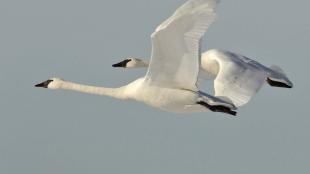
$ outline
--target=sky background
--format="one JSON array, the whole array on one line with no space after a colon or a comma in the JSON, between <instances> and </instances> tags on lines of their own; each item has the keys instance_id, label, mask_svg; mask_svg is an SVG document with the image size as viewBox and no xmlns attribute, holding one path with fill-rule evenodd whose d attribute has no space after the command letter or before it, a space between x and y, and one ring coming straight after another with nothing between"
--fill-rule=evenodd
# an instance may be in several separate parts
<instances>
[{"instance_id":1,"label":"sky background","mask_svg":"<svg viewBox=\"0 0 310 174\"><path fill-rule=\"evenodd\" d=\"M122 173L145 174L214 174L309 173L310 151L309 75L310 21L309 1L305 0L288 1L278 0L222 0L218 10L219 16L204 38L203 49L222 48L243 54L266 65L276 64L283 68L296 86L292 90L273 88L266 85L250 103L239 109L239 115L235 118L219 113L205 113L184 115L168 113L131 101L122 101L100 96L95 96L66 91L54 91L34 88L33 85L51 77L60 77L71 81L101 86L116 87L126 84L143 75L146 70L135 70L113 69L111 65L127 57L149 57L151 52L150 35L161 22L173 13L176 8L182 4L185 0L129 0L108 0L104 1L94 0L0 0L0 174L73 174L98 173L118 174Z\"/></svg>"}]
</instances>

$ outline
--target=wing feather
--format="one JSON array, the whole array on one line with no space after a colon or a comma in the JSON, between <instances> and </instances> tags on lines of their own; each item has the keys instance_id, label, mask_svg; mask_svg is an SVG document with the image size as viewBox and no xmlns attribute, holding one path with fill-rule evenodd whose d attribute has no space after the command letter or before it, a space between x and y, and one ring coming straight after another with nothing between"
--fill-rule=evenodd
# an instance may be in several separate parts
<instances>
[{"instance_id":1,"label":"wing feather","mask_svg":"<svg viewBox=\"0 0 310 174\"><path fill-rule=\"evenodd\" d=\"M152 44L152 54L149 68L146 77L152 85L156 85L164 87L181 88L192 90L197 90L197 85L196 87L200 64L200 42L203 35L204 35L208 28L215 19L216 15L215 8L219 0L189 0L182 6L169 18L160 25L151 36Z\"/></svg>"}]
</instances>

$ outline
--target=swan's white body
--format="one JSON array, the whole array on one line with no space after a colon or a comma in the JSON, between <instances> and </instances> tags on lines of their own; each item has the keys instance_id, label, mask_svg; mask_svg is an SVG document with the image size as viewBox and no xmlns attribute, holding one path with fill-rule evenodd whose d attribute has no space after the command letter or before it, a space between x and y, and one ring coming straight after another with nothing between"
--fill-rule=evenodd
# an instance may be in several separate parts
<instances>
[{"instance_id":1,"label":"swan's white body","mask_svg":"<svg viewBox=\"0 0 310 174\"><path fill-rule=\"evenodd\" d=\"M238 54L223 50L214 49L204 52L201 56L201 70L198 78L205 80L214 80L214 86L215 96L227 99L227 101L231 101L234 105L238 107L243 105L249 102L251 98L255 95L266 82L268 78L272 79L273 81L285 84L288 87L292 87L293 85L283 72L275 66L269 68L257 62L239 54ZM148 61L134 58L130 58L120 67L129 68L139 68L148 67ZM116 63L114 66L118 67Z\"/></svg>"},{"instance_id":2,"label":"swan's white body","mask_svg":"<svg viewBox=\"0 0 310 174\"><path fill-rule=\"evenodd\" d=\"M269 73L273 72L256 62L239 55L227 52L210 51L204 54L201 62L200 42L202 37L216 17L215 9L219 0L188 0L185 4L180 7L174 14L160 25L151 36L152 42L152 54L150 62L139 62L144 66L148 66L148 70L145 76L125 86L118 88L108 88L88 86L65 81L57 78L51 79L35 86L53 89L63 89L108 96L120 99L132 99L166 111L177 112L204 112L210 110L216 112L222 112L235 115L235 105L239 106L247 102L253 94L257 92L265 80ZM215 84L215 97L199 91L197 86L198 76L204 73L216 77ZM284 82L290 83L283 73L274 73L271 82L281 86L282 82L278 84L280 78ZM205 71L201 72L201 66ZM124 63L128 63L127 59Z\"/></svg>"},{"instance_id":3,"label":"swan's white body","mask_svg":"<svg viewBox=\"0 0 310 174\"><path fill-rule=\"evenodd\" d=\"M48 88L53 89L58 89L71 90L86 93L98 95L102 95L124 100L130 99L145 103L149 105L160 109L166 111L182 113L191 112L205 112L209 110L201 105L197 104L198 101L203 101L213 106L223 106L228 107L232 109L236 109L233 105L220 99L210 96L209 95L199 91L194 91L183 89L166 88L152 85L149 85L145 78L141 78L125 86L118 88L107 88L84 85L79 84L65 81L61 79L55 78L51 78L52 82L48 86Z\"/></svg>"},{"instance_id":4,"label":"swan's white body","mask_svg":"<svg viewBox=\"0 0 310 174\"><path fill-rule=\"evenodd\" d=\"M54 78L35 86L53 89L63 89L108 96L121 99L131 99L145 103L149 105L166 111L177 112L202 112L210 110L217 112L223 112L235 115L236 111L231 111L237 108L232 104L199 91L196 85L200 68L200 40L208 28L214 20L216 15L215 10L218 0L188 0L185 4L178 9L174 14L160 25L152 35L152 56L146 76L135 81L121 88L108 88L88 86L65 81L57 78Z\"/></svg>"}]
</instances>

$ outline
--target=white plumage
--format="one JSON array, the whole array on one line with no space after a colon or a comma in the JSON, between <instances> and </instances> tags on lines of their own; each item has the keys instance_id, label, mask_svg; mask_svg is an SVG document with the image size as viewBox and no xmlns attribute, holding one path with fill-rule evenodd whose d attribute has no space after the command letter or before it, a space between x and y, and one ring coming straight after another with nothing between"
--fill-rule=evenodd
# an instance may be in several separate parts
<instances>
[{"instance_id":1,"label":"white plumage","mask_svg":"<svg viewBox=\"0 0 310 174\"><path fill-rule=\"evenodd\" d=\"M207 0L190 0L181 7L169 18L160 25L152 35L152 56L149 69L148 68L147 78L151 78L151 84L174 88L175 87L193 90L197 90L196 84L199 71L200 51L200 40L210 25L214 20L216 15L215 12L215 8L217 1L213 0L205 1Z\"/></svg>"},{"instance_id":2,"label":"white plumage","mask_svg":"<svg viewBox=\"0 0 310 174\"><path fill-rule=\"evenodd\" d=\"M125 86L118 88L111 88L97 87L78 84L62 80L58 78L53 78L35 86L53 89L59 89L72 90L91 94L104 95L120 99L130 99L142 102L154 107L164 110L174 112L204 112L210 110L216 112L220 112L235 115L236 106L232 103L207 94L198 90L197 86L197 82L201 64L200 61L200 40L208 28L214 20L216 15L215 10L218 0L188 0L185 4L180 7L174 14L160 25L151 36L152 44L152 53L151 58L146 75ZM224 85L216 94L230 94ZM234 83L225 78L218 76L219 80L228 83ZM129 60L125 60L122 65L130 62Z\"/></svg>"},{"instance_id":3,"label":"white plumage","mask_svg":"<svg viewBox=\"0 0 310 174\"><path fill-rule=\"evenodd\" d=\"M215 96L232 102L237 107L241 106L249 102L251 98L255 95L266 82L270 83L271 86L275 86L274 83L279 83L277 87L284 87L289 88L293 87L293 85L284 73L282 69L274 65L269 68L263 65L258 62L241 55L223 50L214 49L204 52L201 56L201 69L199 73L199 79L206 80L214 80L214 86ZM126 63L124 64L115 64L114 67L135 68L139 68L148 67L148 61L143 60L134 58L125 59Z\"/></svg>"}]
</instances>

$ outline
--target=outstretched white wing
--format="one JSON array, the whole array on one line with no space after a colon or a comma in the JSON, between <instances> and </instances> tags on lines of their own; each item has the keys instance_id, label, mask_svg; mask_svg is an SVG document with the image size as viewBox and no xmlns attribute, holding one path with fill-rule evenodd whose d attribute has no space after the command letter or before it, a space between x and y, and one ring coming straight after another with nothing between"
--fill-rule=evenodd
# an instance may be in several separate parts
<instances>
[{"instance_id":1,"label":"outstretched white wing","mask_svg":"<svg viewBox=\"0 0 310 174\"><path fill-rule=\"evenodd\" d=\"M218 0L188 0L185 4L178 9L174 14L160 25L152 35L152 56L146 77L152 85L155 85L163 87L169 87L182 88L192 90L197 90L196 84L200 65L200 40L208 28L215 19L216 15L215 10Z\"/></svg>"},{"instance_id":2,"label":"outstretched white wing","mask_svg":"<svg viewBox=\"0 0 310 174\"><path fill-rule=\"evenodd\" d=\"M257 62L241 55L226 51L216 51L210 52L219 65L219 71L214 81L215 96L220 97L226 97L230 99L237 107L241 106L249 102L252 97L258 92L265 82L268 75L268 68Z\"/></svg>"}]
</instances>

